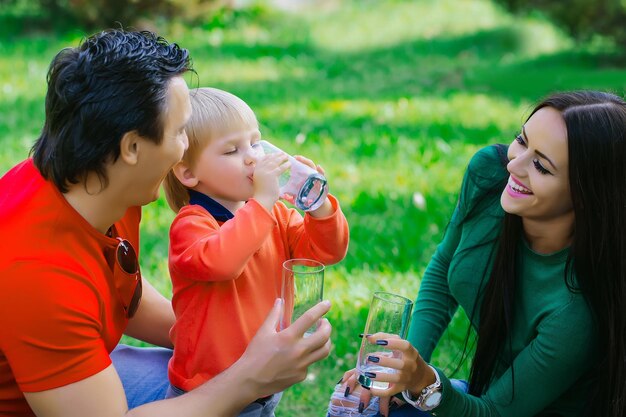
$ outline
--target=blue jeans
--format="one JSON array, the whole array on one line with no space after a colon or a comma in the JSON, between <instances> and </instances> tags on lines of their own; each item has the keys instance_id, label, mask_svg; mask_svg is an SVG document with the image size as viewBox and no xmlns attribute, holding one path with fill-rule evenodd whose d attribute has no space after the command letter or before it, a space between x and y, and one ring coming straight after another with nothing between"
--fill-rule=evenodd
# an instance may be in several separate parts
<instances>
[{"instance_id":1,"label":"blue jeans","mask_svg":"<svg viewBox=\"0 0 626 417\"><path fill-rule=\"evenodd\" d=\"M110 355L114 366L122 382L126 394L129 410L143 404L177 396L183 394L184 392L170 385L168 378L168 363L173 353L171 349L157 348L140 348L119 344ZM266 399L255 401L246 407L238 416L242 417L274 417L273 412L280 400L282 393L278 393Z\"/></svg>"},{"instance_id":2,"label":"blue jeans","mask_svg":"<svg viewBox=\"0 0 626 417\"><path fill-rule=\"evenodd\" d=\"M169 383L167 370L169 360L172 355L172 350L163 348L140 348L119 344L110 355L114 366L122 382L126 395L129 409L151 402L164 399Z\"/></svg>"},{"instance_id":3,"label":"blue jeans","mask_svg":"<svg viewBox=\"0 0 626 417\"><path fill-rule=\"evenodd\" d=\"M256 400L250 404L239 413L238 417L275 417L274 411L276 408L282 396L282 392L281 392L265 398ZM170 384L166 394L166 399L170 398L174 398L184 394L186 391Z\"/></svg>"}]
</instances>

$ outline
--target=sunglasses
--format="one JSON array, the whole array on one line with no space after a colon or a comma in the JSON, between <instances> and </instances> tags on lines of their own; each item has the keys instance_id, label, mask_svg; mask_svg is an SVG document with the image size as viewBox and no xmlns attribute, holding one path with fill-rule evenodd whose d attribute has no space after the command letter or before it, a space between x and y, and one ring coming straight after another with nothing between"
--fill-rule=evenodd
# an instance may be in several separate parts
<instances>
[{"instance_id":1,"label":"sunglasses","mask_svg":"<svg viewBox=\"0 0 626 417\"><path fill-rule=\"evenodd\" d=\"M142 282L139 270L138 258L132 244L127 240L117 236L118 244L115 250L115 263L114 276L118 293L122 301L125 312L126 318L132 318L135 314L139 306L142 294ZM125 275L122 277L118 277L118 271Z\"/></svg>"}]
</instances>

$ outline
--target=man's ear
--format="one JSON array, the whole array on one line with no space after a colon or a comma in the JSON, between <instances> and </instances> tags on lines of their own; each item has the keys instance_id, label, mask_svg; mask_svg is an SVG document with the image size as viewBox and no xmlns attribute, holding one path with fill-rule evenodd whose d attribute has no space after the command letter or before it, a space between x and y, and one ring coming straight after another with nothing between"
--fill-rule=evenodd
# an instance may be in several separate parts
<instances>
[{"instance_id":1,"label":"man's ear","mask_svg":"<svg viewBox=\"0 0 626 417\"><path fill-rule=\"evenodd\" d=\"M125 162L130 165L136 165L138 161L139 157L139 153L141 142L141 136L134 130L125 133L122 138L120 142L120 158Z\"/></svg>"},{"instance_id":2,"label":"man's ear","mask_svg":"<svg viewBox=\"0 0 626 417\"><path fill-rule=\"evenodd\" d=\"M180 161L172 168L173 172L176 177L184 186L188 188L192 188L196 186L199 182L198 178L195 175L190 167L188 167L184 161Z\"/></svg>"}]
</instances>

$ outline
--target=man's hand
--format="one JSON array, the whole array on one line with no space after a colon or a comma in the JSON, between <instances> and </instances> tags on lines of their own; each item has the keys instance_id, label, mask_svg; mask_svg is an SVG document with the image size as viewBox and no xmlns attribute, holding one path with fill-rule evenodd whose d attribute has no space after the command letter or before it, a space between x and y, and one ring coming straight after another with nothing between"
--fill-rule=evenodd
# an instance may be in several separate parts
<instances>
[{"instance_id":1,"label":"man's hand","mask_svg":"<svg viewBox=\"0 0 626 417\"><path fill-rule=\"evenodd\" d=\"M322 301L305 313L287 328L282 331L276 331L283 307L282 301L277 299L273 308L241 358L234 366L245 369L248 377L247 382L258 398L279 392L305 379L308 368L311 364L327 357L330 351L331 324L321 317L330 310L330 301ZM319 320L318 330L304 339L304 333Z\"/></svg>"}]
</instances>

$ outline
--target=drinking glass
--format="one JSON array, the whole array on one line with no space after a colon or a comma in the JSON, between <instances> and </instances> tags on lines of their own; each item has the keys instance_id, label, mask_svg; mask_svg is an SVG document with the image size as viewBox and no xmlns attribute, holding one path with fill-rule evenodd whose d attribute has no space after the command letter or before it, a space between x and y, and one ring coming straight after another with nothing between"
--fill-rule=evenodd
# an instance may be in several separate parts
<instances>
[{"instance_id":1,"label":"drinking glass","mask_svg":"<svg viewBox=\"0 0 626 417\"><path fill-rule=\"evenodd\" d=\"M280 322L280 329L283 330L304 313L312 307L322 301L323 294L324 272L325 266L321 263L317 261L309 259L291 259L283 262L283 278L281 296L284 302L284 311L283 316ZM317 329L317 323L306 331L304 336L307 337Z\"/></svg>"},{"instance_id":2,"label":"drinking glass","mask_svg":"<svg viewBox=\"0 0 626 417\"><path fill-rule=\"evenodd\" d=\"M328 192L328 184L326 178L314 169L296 159L279 148L267 141L263 140L260 143L263 150L264 154L281 153L285 153L288 157L290 164L290 168L283 172L279 178L280 194L282 198L292 203L298 208L304 211L311 211L320 207L323 203Z\"/></svg>"},{"instance_id":3,"label":"drinking glass","mask_svg":"<svg viewBox=\"0 0 626 417\"><path fill-rule=\"evenodd\" d=\"M375 292L371 302L358 357L357 368L359 382L362 386L383 389L387 389L390 383L373 380L366 376L364 372L383 373L396 373L394 369L381 366L377 363L368 361L368 356L389 357L394 355L393 351L385 347L375 344L375 340L369 341L366 335L382 332L400 337L404 339L407 334L413 303L410 299L394 294L386 292Z\"/></svg>"}]
</instances>

